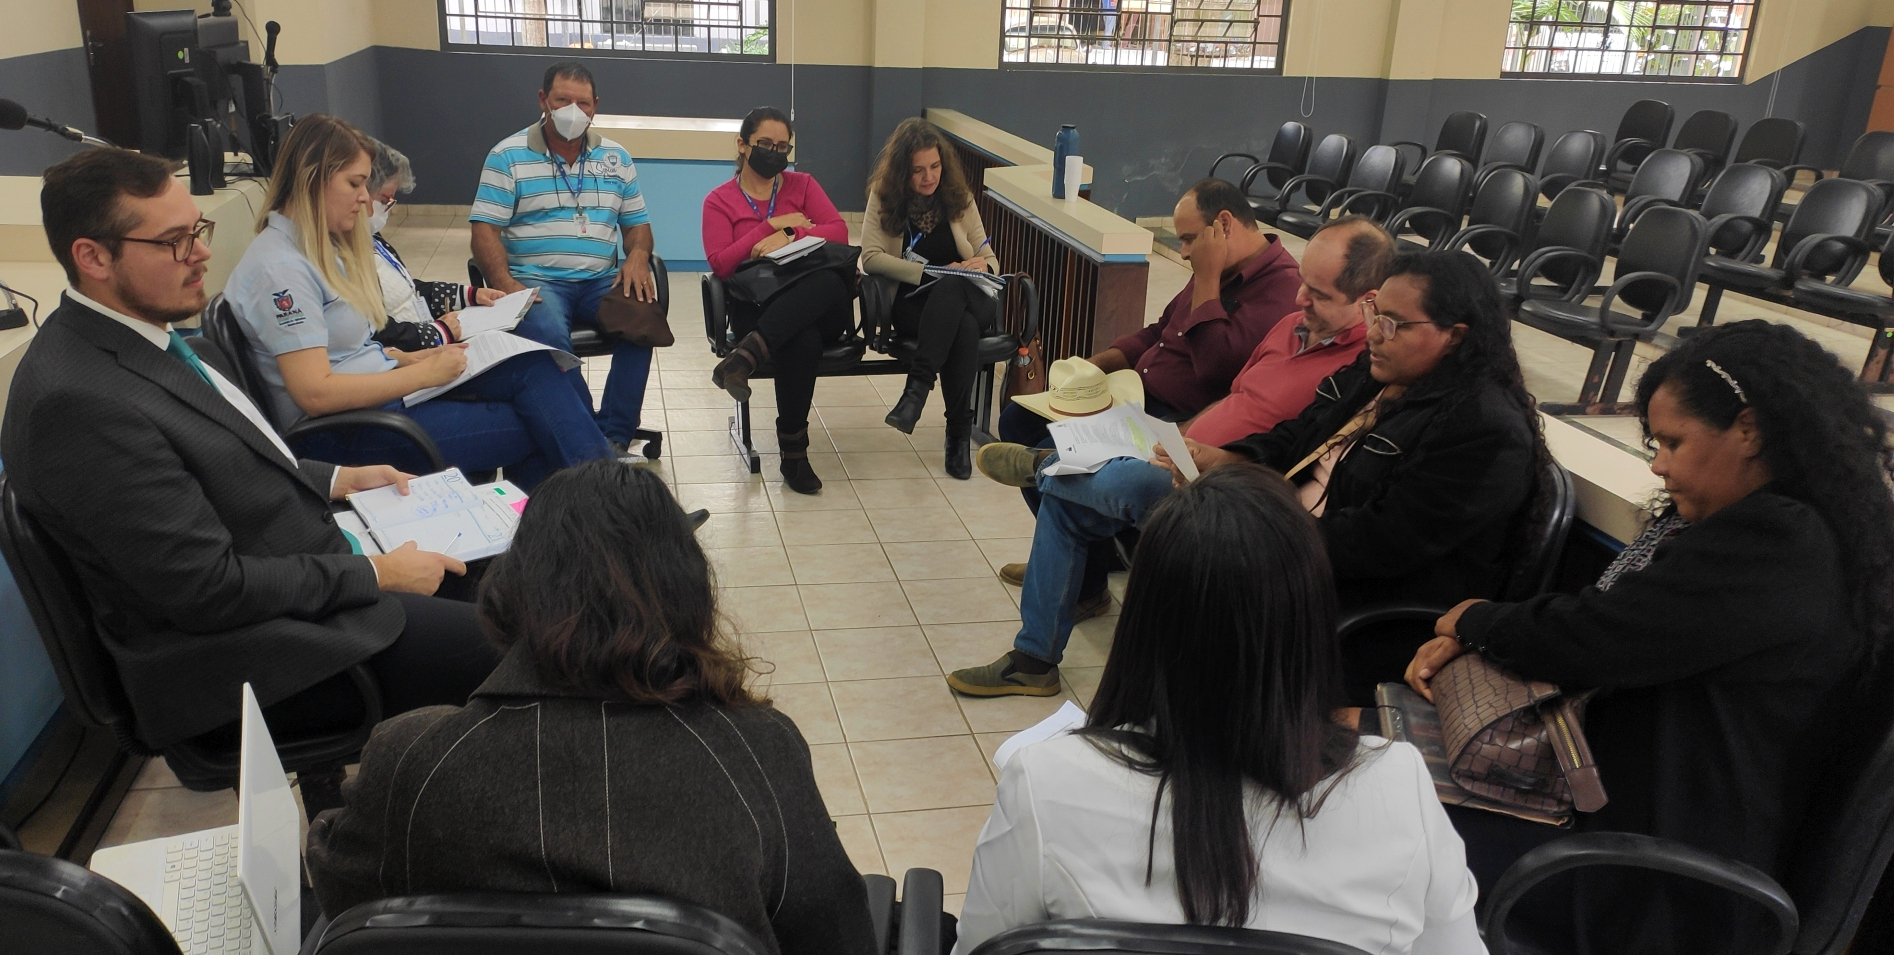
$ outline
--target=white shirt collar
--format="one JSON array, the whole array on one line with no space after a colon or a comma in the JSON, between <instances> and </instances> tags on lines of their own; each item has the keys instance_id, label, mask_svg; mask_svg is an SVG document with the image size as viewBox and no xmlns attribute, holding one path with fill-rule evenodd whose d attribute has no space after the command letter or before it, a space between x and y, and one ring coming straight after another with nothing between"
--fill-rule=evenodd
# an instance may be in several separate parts
<instances>
[{"instance_id":1,"label":"white shirt collar","mask_svg":"<svg viewBox=\"0 0 1894 955\"><path fill-rule=\"evenodd\" d=\"M168 322L161 327L144 320L138 319L108 307L84 295L75 289L70 288L66 291L66 295L78 303L102 314L129 328L160 349L168 349L171 326Z\"/></svg>"}]
</instances>

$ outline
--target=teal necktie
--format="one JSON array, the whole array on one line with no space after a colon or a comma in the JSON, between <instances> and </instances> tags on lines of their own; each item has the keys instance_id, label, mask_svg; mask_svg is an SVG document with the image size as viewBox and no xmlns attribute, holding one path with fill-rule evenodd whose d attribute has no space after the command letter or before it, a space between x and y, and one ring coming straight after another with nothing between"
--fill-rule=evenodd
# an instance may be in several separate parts
<instances>
[{"instance_id":1,"label":"teal necktie","mask_svg":"<svg viewBox=\"0 0 1894 955\"><path fill-rule=\"evenodd\" d=\"M177 332L173 329L169 333L169 341L165 351L188 366L208 384L215 388L209 373L201 361Z\"/></svg>"}]
</instances>

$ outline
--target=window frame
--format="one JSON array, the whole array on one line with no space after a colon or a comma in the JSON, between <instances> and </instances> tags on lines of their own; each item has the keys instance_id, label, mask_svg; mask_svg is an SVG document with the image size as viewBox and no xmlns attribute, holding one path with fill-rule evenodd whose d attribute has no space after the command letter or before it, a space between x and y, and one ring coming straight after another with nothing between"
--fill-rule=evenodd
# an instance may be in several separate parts
<instances>
[{"instance_id":1,"label":"window frame","mask_svg":"<svg viewBox=\"0 0 1894 955\"><path fill-rule=\"evenodd\" d=\"M1612 5L1652 2L1662 6L1749 7L1751 24L1741 30L1745 37L1744 49L1738 54L1739 66L1735 76L1706 76L1640 73L1574 72L1531 72L1505 70L1506 59L1516 50L1524 51L1542 49L1551 51L1594 52L1576 47L1515 47L1508 42L1502 45L1500 78L1509 79L1554 80L1589 82L1674 83L1718 85L1741 85L1746 82L1757 37L1763 0L1613 0L1597 0ZM1555 22L1538 20L1526 21L1513 20L1510 4L1507 24L1508 34L1516 25ZM1653 25L1650 29L1703 30L1702 26L1690 27L1673 27ZM1700 55L1707 51L1693 51L1681 55ZM1716 32L1738 32L1719 28L1709 28ZM1606 25L1610 25L1608 7Z\"/></svg>"},{"instance_id":2,"label":"window frame","mask_svg":"<svg viewBox=\"0 0 1894 955\"><path fill-rule=\"evenodd\" d=\"M534 55L576 59L597 58L643 60L661 60L716 63L778 63L778 0L767 0L769 52L765 54L720 54L691 51L625 50L590 47L577 48L548 46L499 45L457 42L450 39L448 18L477 18L489 16L513 20L536 19L534 15L502 13L450 14L447 9L448 0L433 0L437 12L441 50L445 52L499 55ZM593 22L604 23L626 22L601 19ZM687 3L693 0L674 0L680 3Z\"/></svg>"},{"instance_id":3,"label":"window frame","mask_svg":"<svg viewBox=\"0 0 1894 955\"><path fill-rule=\"evenodd\" d=\"M1294 0L1283 0L1278 33L1276 64L1272 67L1232 67L1165 65L1034 62L1010 61L1006 59L1008 35L1005 26L1006 14L1018 9L1007 6L1014 0L1000 0L1002 15L998 67L1004 70L1059 72L1132 73L1158 74L1282 76L1284 72ZM1079 15L1126 16L1122 11L1107 11L1101 8L1095 13L1089 10L1081 11ZM1036 0L1026 0L1028 19L1032 16L1031 4ZM1074 12L1067 8L1067 15Z\"/></svg>"}]
</instances>

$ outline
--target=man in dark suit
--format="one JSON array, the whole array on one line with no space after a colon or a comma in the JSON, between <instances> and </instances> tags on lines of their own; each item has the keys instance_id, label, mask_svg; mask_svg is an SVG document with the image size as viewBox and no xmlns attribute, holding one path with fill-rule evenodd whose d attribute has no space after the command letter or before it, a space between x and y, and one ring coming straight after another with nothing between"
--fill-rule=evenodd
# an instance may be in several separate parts
<instances>
[{"instance_id":1,"label":"man in dark suit","mask_svg":"<svg viewBox=\"0 0 1894 955\"><path fill-rule=\"evenodd\" d=\"M0 455L22 505L72 559L133 708L138 737L157 749L210 732L227 733L239 716L240 684L251 682L276 733L344 725L360 720L361 703L344 670L365 663L378 681L388 715L428 704L462 704L498 660L480 633L471 605L432 597L446 573L464 574L462 562L409 545L385 555L360 556L336 526L328 504L356 491L394 484L405 494L408 476L386 466L349 468L296 459L239 387L226 356L212 349L195 354L169 326L203 310L209 227L169 163L128 151L97 148L48 169L41 199L44 229L73 286L30 344L14 378L0 435Z\"/></svg>"}]
</instances>

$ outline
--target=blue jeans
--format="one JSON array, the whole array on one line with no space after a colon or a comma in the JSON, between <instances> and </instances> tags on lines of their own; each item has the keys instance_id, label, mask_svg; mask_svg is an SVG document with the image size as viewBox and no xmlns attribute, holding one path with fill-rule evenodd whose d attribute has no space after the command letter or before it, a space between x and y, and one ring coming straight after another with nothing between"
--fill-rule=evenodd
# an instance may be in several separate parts
<instances>
[{"instance_id":1,"label":"blue jeans","mask_svg":"<svg viewBox=\"0 0 1894 955\"><path fill-rule=\"evenodd\" d=\"M571 329L574 322L597 327L598 304L618 280L616 271L587 280L558 280L519 278L522 284L539 289L539 301L533 305L513 332L523 337L567 351L572 350ZM621 341L615 342L601 410L597 414L598 425L607 438L622 444L633 440L639 427L653 350ZM589 413L593 408L592 394L581 370L574 369L565 373Z\"/></svg>"},{"instance_id":2,"label":"blue jeans","mask_svg":"<svg viewBox=\"0 0 1894 955\"><path fill-rule=\"evenodd\" d=\"M507 478L528 492L554 470L614 454L587 409L578 403L549 353L535 352L510 358L452 391L408 409L397 399L381 407L417 420L437 443L448 464L474 473L507 468ZM409 441L392 432L365 428L314 435L299 442L301 452L312 458L345 465L389 464L411 473L425 473L429 463Z\"/></svg>"},{"instance_id":3,"label":"blue jeans","mask_svg":"<svg viewBox=\"0 0 1894 955\"><path fill-rule=\"evenodd\" d=\"M1015 639L1015 649L1049 663L1058 663L1075 624L1073 607L1084 594L1088 550L1097 542L1107 542L1118 533L1136 526L1171 490L1171 473L1142 460L1122 458L1109 461L1094 475L1039 476L1040 505L1021 601L1022 627Z\"/></svg>"}]
</instances>

